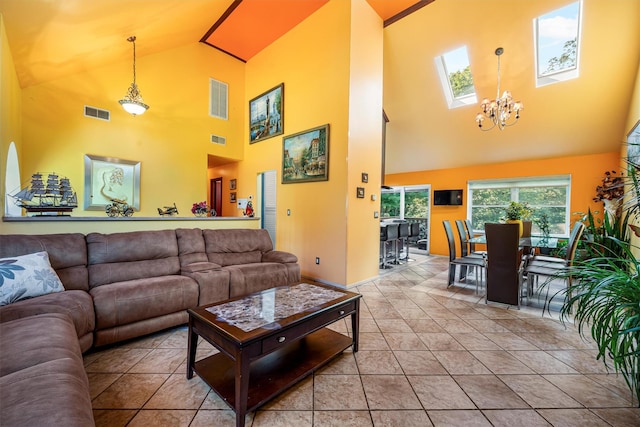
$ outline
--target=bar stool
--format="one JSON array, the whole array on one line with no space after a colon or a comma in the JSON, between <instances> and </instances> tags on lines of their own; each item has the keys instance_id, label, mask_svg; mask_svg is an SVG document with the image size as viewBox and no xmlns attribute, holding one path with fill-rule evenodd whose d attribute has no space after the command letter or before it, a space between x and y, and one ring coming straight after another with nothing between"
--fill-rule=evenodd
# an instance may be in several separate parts
<instances>
[{"instance_id":1,"label":"bar stool","mask_svg":"<svg viewBox=\"0 0 640 427\"><path fill-rule=\"evenodd\" d=\"M395 256L396 250L396 245L398 240L399 230L399 224L389 223L388 224L380 226L380 250L382 254L382 261L381 268L385 269L388 268L392 268L387 259L388 249L389 245L391 247L391 251Z\"/></svg>"},{"instance_id":2,"label":"bar stool","mask_svg":"<svg viewBox=\"0 0 640 427\"><path fill-rule=\"evenodd\" d=\"M418 243L420 234L420 224L417 222L412 222L414 223L410 223L409 237L407 240L406 251L407 249L407 261L416 261L413 259L409 258L409 242L410 238L415 238L416 245Z\"/></svg>"},{"instance_id":3,"label":"bar stool","mask_svg":"<svg viewBox=\"0 0 640 427\"><path fill-rule=\"evenodd\" d=\"M408 239L410 235L410 224L407 222L399 223L398 241L396 247L396 263L400 265L400 252L404 250L405 254L404 259L408 260Z\"/></svg>"}]
</instances>

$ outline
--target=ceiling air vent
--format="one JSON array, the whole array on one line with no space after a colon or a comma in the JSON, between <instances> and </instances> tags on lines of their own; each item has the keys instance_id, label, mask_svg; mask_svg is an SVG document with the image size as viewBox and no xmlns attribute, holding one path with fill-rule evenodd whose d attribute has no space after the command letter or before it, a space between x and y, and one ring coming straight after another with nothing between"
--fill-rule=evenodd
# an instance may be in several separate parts
<instances>
[{"instance_id":1,"label":"ceiling air vent","mask_svg":"<svg viewBox=\"0 0 640 427\"><path fill-rule=\"evenodd\" d=\"M104 110L93 107L88 106L84 106L84 114L85 116L107 121L110 121L110 113L108 110Z\"/></svg>"},{"instance_id":2,"label":"ceiling air vent","mask_svg":"<svg viewBox=\"0 0 640 427\"><path fill-rule=\"evenodd\" d=\"M211 143L213 143L221 145L226 145L226 138L224 137L211 134L211 140L210 138Z\"/></svg>"}]
</instances>

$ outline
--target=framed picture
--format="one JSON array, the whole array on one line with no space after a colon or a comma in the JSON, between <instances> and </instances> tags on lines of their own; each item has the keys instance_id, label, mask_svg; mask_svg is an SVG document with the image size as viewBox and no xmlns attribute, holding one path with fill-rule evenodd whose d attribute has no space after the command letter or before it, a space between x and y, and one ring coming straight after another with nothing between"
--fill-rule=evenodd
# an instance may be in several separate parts
<instances>
[{"instance_id":1,"label":"framed picture","mask_svg":"<svg viewBox=\"0 0 640 427\"><path fill-rule=\"evenodd\" d=\"M236 190L237 180L235 179L231 179L230 182L230 190Z\"/></svg>"},{"instance_id":2,"label":"framed picture","mask_svg":"<svg viewBox=\"0 0 640 427\"><path fill-rule=\"evenodd\" d=\"M231 203L235 204L237 199L236 198L236 192L231 192L230 195L230 203Z\"/></svg>"},{"instance_id":3,"label":"framed picture","mask_svg":"<svg viewBox=\"0 0 640 427\"><path fill-rule=\"evenodd\" d=\"M268 138L283 134L284 124L284 83L273 88L253 99L249 101L249 112L250 116L249 125L250 143L254 143Z\"/></svg>"},{"instance_id":4,"label":"framed picture","mask_svg":"<svg viewBox=\"0 0 640 427\"><path fill-rule=\"evenodd\" d=\"M84 155L85 169L84 206L85 210L104 210L105 206L115 200L126 203L136 210L140 210L140 162L100 156Z\"/></svg>"},{"instance_id":5,"label":"framed picture","mask_svg":"<svg viewBox=\"0 0 640 427\"><path fill-rule=\"evenodd\" d=\"M329 163L329 124L321 126L288 136L283 137L282 172L282 184L319 181L324 181L328 180Z\"/></svg>"},{"instance_id":6,"label":"framed picture","mask_svg":"<svg viewBox=\"0 0 640 427\"><path fill-rule=\"evenodd\" d=\"M368 183L368 173L363 172L361 175L361 179L362 183Z\"/></svg>"},{"instance_id":7,"label":"framed picture","mask_svg":"<svg viewBox=\"0 0 640 427\"><path fill-rule=\"evenodd\" d=\"M365 191L364 187L357 187L357 198L364 198L365 196Z\"/></svg>"}]
</instances>

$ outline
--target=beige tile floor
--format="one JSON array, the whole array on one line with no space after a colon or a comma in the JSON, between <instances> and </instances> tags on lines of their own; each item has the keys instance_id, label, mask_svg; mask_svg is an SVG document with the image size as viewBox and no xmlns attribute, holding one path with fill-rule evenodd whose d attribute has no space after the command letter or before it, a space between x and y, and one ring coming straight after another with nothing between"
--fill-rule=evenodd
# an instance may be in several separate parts
<instances>
[{"instance_id":1,"label":"beige tile floor","mask_svg":"<svg viewBox=\"0 0 640 427\"><path fill-rule=\"evenodd\" d=\"M355 354L349 350L328 365L246 418L246 426L377 426L640 426L640 413L622 378L608 372L600 361L596 361L593 343L582 341L572 325L564 326L555 318L558 314L546 314L538 307L515 308L484 303L471 284L458 283L447 290L447 258L415 256L415 261L383 272L378 278L356 288L362 295L360 334L360 350ZM96 426L235 426L235 415L200 378L185 379L187 330L184 326L87 354L84 362L89 376ZM216 351L207 344L201 344L196 357L201 358ZM339 321L331 327L349 334L347 321Z\"/></svg>"}]
</instances>

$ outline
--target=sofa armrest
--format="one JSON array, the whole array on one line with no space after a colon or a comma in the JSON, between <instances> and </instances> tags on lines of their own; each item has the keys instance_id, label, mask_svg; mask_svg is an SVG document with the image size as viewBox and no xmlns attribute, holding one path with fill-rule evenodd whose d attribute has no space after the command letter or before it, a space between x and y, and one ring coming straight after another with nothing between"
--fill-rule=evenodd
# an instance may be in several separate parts
<instances>
[{"instance_id":1,"label":"sofa armrest","mask_svg":"<svg viewBox=\"0 0 640 427\"><path fill-rule=\"evenodd\" d=\"M188 275L189 273L193 273L207 271L216 270L220 270L221 266L219 264L208 262L195 262L197 263L192 263L181 267L181 273L184 275Z\"/></svg>"},{"instance_id":2,"label":"sofa armrest","mask_svg":"<svg viewBox=\"0 0 640 427\"><path fill-rule=\"evenodd\" d=\"M298 258L294 254L287 252L274 250L263 253L262 258L262 262L290 263L298 263Z\"/></svg>"}]
</instances>

